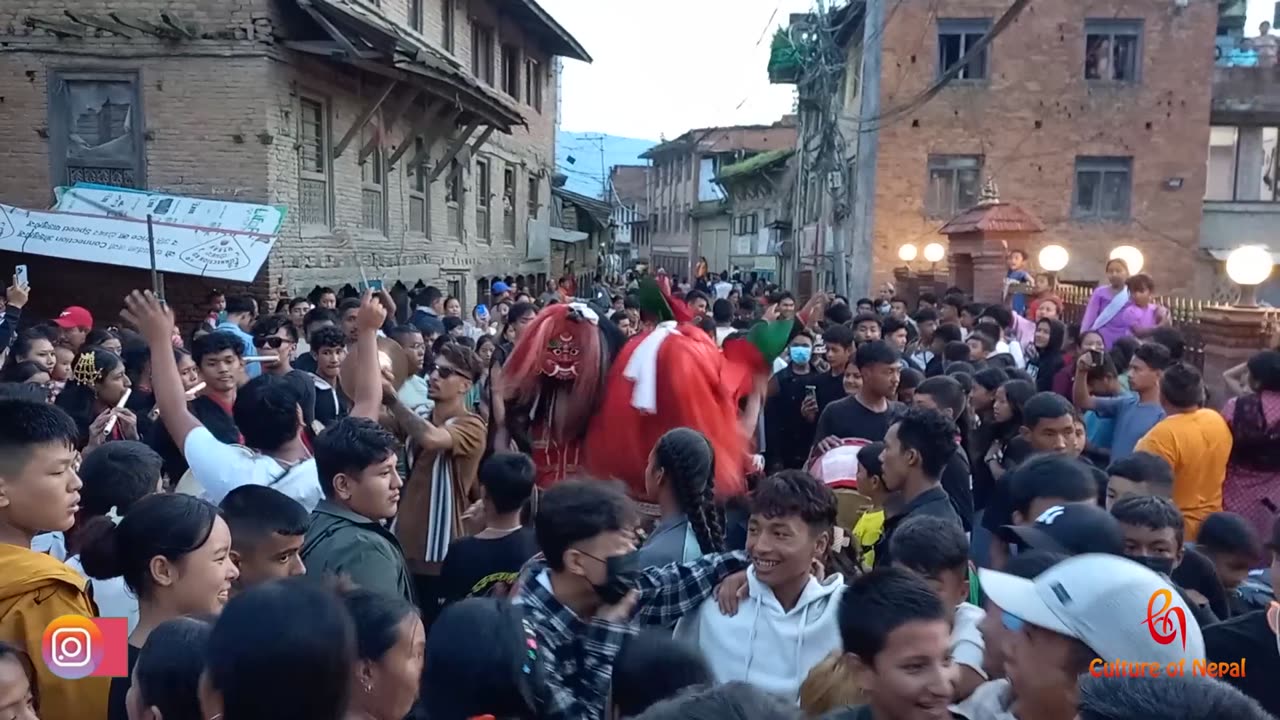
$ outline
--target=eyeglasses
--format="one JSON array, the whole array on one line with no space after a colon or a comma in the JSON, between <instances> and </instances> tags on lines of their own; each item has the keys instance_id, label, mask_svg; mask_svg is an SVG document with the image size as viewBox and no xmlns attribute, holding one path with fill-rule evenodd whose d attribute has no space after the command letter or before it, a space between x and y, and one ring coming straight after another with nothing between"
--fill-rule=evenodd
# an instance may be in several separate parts
<instances>
[{"instance_id":1,"label":"eyeglasses","mask_svg":"<svg viewBox=\"0 0 1280 720\"><path fill-rule=\"evenodd\" d=\"M436 364L431 367L431 373L438 375L441 380L446 380L458 375L470 381L475 381L472 377L452 367Z\"/></svg>"},{"instance_id":2,"label":"eyeglasses","mask_svg":"<svg viewBox=\"0 0 1280 720\"><path fill-rule=\"evenodd\" d=\"M275 350L279 349L287 340L279 336L268 336L268 337L255 338L255 344L259 347L263 347Z\"/></svg>"}]
</instances>

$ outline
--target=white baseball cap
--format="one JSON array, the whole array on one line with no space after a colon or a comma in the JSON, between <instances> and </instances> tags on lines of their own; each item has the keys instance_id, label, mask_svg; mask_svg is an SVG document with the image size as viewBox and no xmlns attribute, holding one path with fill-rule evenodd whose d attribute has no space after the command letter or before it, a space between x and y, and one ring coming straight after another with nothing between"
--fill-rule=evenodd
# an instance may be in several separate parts
<instances>
[{"instance_id":1,"label":"white baseball cap","mask_svg":"<svg viewBox=\"0 0 1280 720\"><path fill-rule=\"evenodd\" d=\"M1200 627L1180 594L1162 575L1126 558L1109 554L1082 554L1064 560L1031 580L991 570L979 569L981 589L994 604L1022 621L1083 642L1105 661L1156 662L1166 664L1180 660L1205 660L1206 650Z\"/></svg>"}]
</instances>

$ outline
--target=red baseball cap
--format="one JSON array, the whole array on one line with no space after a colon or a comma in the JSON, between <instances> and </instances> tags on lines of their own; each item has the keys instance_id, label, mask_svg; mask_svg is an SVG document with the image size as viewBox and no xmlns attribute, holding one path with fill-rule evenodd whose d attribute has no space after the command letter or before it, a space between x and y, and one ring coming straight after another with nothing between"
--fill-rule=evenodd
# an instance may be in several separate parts
<instances>
[{"instance_id":1,"label":"red baseball cap","mask_svg":"<svg viewBox=\"0 0 1280 720\"><path fill-rule=\"evenodd\" d=\"M64 309L55 321L55 324L64 329L81 328L93 328L93 318L91 314L87 309L77 306L72 306Z\"/></svg>"}]
</instances>

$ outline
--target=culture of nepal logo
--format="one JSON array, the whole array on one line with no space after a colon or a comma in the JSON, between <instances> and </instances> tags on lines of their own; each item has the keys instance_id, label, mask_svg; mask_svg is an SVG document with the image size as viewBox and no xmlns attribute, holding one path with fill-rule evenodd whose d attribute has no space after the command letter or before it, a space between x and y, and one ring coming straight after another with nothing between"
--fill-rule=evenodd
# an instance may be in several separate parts
<instances>
[{"instance_id":1,"label":"culture of nepal logo","mask_svg":"<svg viewBox=\"0 0 1280 720\"><path fill-rule=\"evenodd\" d=\"M1185 658L1167 663L1118 660L1106 662L1096 657L1090 664L1090 674L1095 677L1180 677L1189 673L1198 676L1218 678L1229 677L1245 677L1245 659L1235 662L1211 662L1206 658L1193 658L1189 668ZM1146 619L1141 622L1147 627L1152 639L1160 645L1169 645L1179 641L1185 652L1187 636L1187 621L1185 609L1174 605L1172 590L1160 589L1153 593L1149 599Z\"/></svg>"}]
</instances>

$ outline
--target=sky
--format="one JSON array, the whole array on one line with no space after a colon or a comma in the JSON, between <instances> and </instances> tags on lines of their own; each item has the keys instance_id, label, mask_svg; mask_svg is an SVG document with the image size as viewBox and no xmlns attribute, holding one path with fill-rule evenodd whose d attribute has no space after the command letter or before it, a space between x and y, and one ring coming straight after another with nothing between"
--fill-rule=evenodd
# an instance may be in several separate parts
<instances>
[{"instance_id":1,"label":"sky","mask_svg":"<svg viewBox=\"0 0 1280 720\"><path fill-rule=\"evenodd\" d=\"M582 43L594 60L591 64L564 59L561 127L567 130L597 132L653 140L673 138L694 127L773 122L792 109L793 85L770 85L766 72L772 32L794 12L808 12L816 0L539 0L540 4ZM1259 23L1272 17L1276 0L1250 0L1246 34L1255 35Z\"/></svg>"},{"instance_id":2,"label":"sky","mask_svg":"<svg viewBox=\"0 0 1280 720\"><path fill-rule=\"evenodd\" d=\"M806 12L814 6L811 0L541 0L540 4L583 44L595 61L590 64L564 59L562 125L565 130L598 132L657 141L664 134L669 140L692 128L731 124L772 123L791 110L794 86L769 84L767 66L772 32L794 12Z\"/></svg>"}]
</instances>

